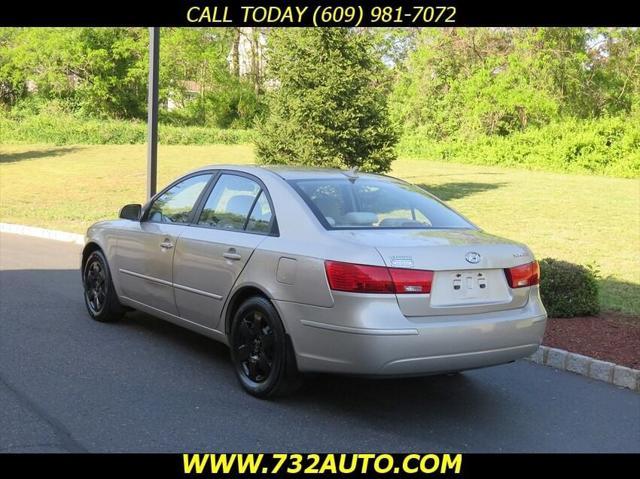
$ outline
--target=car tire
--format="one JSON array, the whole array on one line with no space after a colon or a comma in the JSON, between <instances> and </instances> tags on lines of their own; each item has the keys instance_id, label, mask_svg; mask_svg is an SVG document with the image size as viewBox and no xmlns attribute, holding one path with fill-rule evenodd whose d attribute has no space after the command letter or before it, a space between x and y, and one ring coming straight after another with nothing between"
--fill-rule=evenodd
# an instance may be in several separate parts
<instances>
[{"instance_id":1,"label":"car tire","mask_svg":"<svg viewBox=\"0 0 640 479\"><path fill-rule=\"evenodd\" d=\"M290 394L301 385L300 375L297 369L292 343L274 306L264 297L256 296L248 299L242 303L233 316L229 338L231 357L236 375L242 387L250 394L259 398L266 398Z\"/></svg>"},{"instance_id":2,"label":"car tire","mask_svg":"<svg viewBox=\"0 0 640 479\"><path fill-rule=\"evenodd\" d=\"M83 266L83 277L84 296L85 304L90 315L94 320L102 322L113 322L121 319L124 313L124 309L118 299L111 277L107 261L102 251L96 250L89 255Z\"/></svg>"}]
</instances>

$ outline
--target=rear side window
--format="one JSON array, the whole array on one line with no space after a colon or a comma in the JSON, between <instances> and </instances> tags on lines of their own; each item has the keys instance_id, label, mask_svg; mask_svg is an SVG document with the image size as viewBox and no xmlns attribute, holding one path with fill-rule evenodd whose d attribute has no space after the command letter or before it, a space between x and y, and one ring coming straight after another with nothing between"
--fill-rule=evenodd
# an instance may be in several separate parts
<instances>
[{"instance_id":1,"label":"rear side window","mask_svg":"<svg viewBox=\"0 0 640 479\"><path fill-rule=\"evenodd\" d=\"M268 198L257 182L243 176L223 173L217 181L206 202L198 220L199 225L220 229L253 232L267 234L271 232L272 214Z\"/></svg>"},{"instance_id":2,"label":"rear side window","mask_svg":"<svg viewBox=\"0 0 640 479\"><path fill-rule=\"evenodd\" d=\"M418 229L441 228L473 228L473 225L425 191L410 184L390 180L366 178L350 179L346 178L290 180L289 182L302 197L325 227L329 229L354 229L358 228L375 229L404 229L409 228Z\"/></svg>"},{"instance_id":3,"label":"rear side window","mask_svg":"<svg viewBox=\"0 0 640 479\"><path fill-rule=\"evenodd\" d=\"M246 230L252 232L269 233L271 230L272 215L271 208L265 193L261 192L252 210L248 220Z\"/></svg>"}]
</instances>

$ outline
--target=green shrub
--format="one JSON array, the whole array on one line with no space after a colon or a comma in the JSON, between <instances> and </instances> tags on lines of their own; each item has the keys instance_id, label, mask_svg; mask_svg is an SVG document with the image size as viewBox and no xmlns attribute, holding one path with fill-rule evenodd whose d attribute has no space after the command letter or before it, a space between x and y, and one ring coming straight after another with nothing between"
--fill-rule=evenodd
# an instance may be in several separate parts
<instances>
[{"instance_id":1,"label":"green shrub","mask_svg":"<svg viewBox=\"0 0 640 479\"><path fill-rule=\"evenodd\" d=\"M33 143L42 143L59 145L76 144L140 144L146 142L146 124L140 121L124 120L103 120L79 117L61 112L53 115L43 112L37 115L22 117L0 117L0 144ZM159 143L164 144L230 144L251 143L253 139L253 130L223 129L211 127L178 126L159 124Z\"/></svg>"},{"instance_id":2,"label":"green shrub","mask_svg":"<svg viewBox=\"0 0 640 479\"><path fill-rule=\"evenodd\" d=\"M571 119L557 122L541 127L534 127L505 136L480 134L468 137L459 135L441 140L433 140L430 131L418 131L402 137L398 149L401 156L422 158L432 160L488 165L493 165L560 172L603 175L631 178L640 178L640 118L609 117L592 120L581 120Z\"/></svg>"},{"instance_id":3,"label":"green shrub","mask_svg":"<svg viewBox=\"0 0 640 479\"><path fill-rule=\"evenodd\" d=\"M545 258L540 261L541 275L540 286L541 296L549 317L569 317L593 315L599 313L598 290L598 282L599 272L592 265L584 266L550 258Z\"/></svg>"},{"instance_id":4,"label":"green shrub","mask_svg":"<svg viewBox=\"0 0 640 479\"><path fill-rule=\"evenodd\" d=\"M249 129L253 127L256 119L264 113L265 106L261 97L254 90L253 86L245 82L231 82L211 92L207 92L203 95L184 102L184 106L170 111L164 109L160 110L160 122L166 124L174 126L194 126L211 127L221 129Z\"/></svg>"}]
</instances>

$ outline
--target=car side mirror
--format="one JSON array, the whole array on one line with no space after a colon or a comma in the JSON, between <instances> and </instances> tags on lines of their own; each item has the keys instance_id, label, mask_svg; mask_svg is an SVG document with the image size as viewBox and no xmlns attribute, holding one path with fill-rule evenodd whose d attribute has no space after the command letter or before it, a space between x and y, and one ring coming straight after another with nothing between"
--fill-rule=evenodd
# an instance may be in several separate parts
<instances>
[{"instance_id":1,"label":"car side mirror","mask_svg":"<svg viewBox=\"0 0 640 479\"><path fill-rule=\"evenodd\" d=\"M122 207L119 213L119 218L128 220L139 221L141 216L142 206L139 204L129 204Z\"/></svg>"}]
</instances>

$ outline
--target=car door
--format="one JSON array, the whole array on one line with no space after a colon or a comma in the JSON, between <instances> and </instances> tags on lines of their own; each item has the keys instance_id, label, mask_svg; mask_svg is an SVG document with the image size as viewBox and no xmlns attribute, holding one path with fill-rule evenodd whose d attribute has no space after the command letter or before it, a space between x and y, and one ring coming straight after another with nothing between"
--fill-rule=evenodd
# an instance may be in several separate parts
<instances>
[{"instance_id":1,"label":"car door","mask_svg":"<svg viewBox=\"0 0 640 479\"><path fill-rule=\"evenodd\" d=\"M272 234L275 220L268 194L256 178L238 173L223 173L217 179L193 224L183 231L177 244L174 260L174 287L178 314L184 319L212 329L217 329L224 304L236 280L256 248L267 235Z\"/></svg>"},{"instance_id":2,"label":"car door","mask_svg":"<svg viewBox=\"0 0 640 479\"><path fill-rule=\"evenodd\" d=\"M130 228L117 239L117 258L119 281L123 295L133 301L173 315L177 315L172 283L172 266L175 247L182 231L191 220L198 200L212 177L211 171L192 175L175 182L157 196L146 209L141 221L132 223Z\"/></svg>"}]
</instances>

